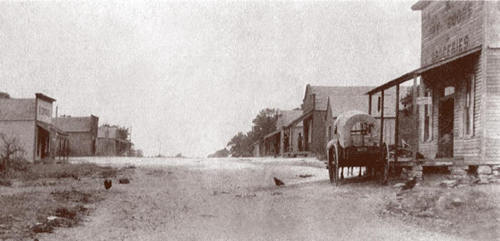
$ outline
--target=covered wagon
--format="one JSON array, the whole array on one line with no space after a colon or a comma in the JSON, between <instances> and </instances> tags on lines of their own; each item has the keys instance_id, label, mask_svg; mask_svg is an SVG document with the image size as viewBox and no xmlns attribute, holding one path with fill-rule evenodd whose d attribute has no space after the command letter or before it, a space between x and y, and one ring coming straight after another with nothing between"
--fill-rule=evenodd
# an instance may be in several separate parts
<instances>
[{"instance_id":1,"label":"covered wagon","mask_svg":"<svg viewBox=\"0 0 500 241\"><path fill-rule=\"evenodd\" d=\"M331 183L338 183L341 168L348 167L365 167L369 175L379 175L382 182L386 184L389 170L388 147L385 143L380 143L378 133L379 125L375 118L361 111L348 111L338 116L333 126L333 139L327 143L328 169Z\"/></svg>"}]
</instances>

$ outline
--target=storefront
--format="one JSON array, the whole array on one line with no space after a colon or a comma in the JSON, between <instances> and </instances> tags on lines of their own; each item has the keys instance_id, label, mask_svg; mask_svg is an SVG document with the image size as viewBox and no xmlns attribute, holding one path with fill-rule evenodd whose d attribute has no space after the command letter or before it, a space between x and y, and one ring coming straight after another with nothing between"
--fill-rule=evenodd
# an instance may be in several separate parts
<instances>
[{"instance_id":1,"label":"storefront","mask_svg":"<svg viewBox=\"0 0 500 241\"><path fill-rule=\"evenodd\" d=\"M420 1L412 7L422 13L422 37L421 68L407 73L368 92L370 102L373 95L381 93L383 104L384 92L392 88L396 89L398 100L400 85L407 81L413 81L412 105L412 113L417 134L411 142L415 156L418 151L428 162L442 162L467 165L495 163L499 163L500 153L500 114L498 110L500 106L500 2L442 2ZM400 110L396 108L395 139L398 146L402 144L399 135L400 129L398 121Z\"/></svg>"},{"instance_id":2,"label":"storefront","mask_svg":"<svg viewBox=\"0 0 500 241\"><path fill-rule=\"evenodd\" d=\"M27 99L21 99L6 97L0 98L0 133L7 136L11 140L15 139L16 144L20 146L23 150L23 154L24 158L30 161L36 161L49 158L55 158L60 153L64 153L65 144L67 139L66 135L63 131L59 130L52 125L52 103L56 100L37 92L35 98Z\"/></svg>"}]
</instances>

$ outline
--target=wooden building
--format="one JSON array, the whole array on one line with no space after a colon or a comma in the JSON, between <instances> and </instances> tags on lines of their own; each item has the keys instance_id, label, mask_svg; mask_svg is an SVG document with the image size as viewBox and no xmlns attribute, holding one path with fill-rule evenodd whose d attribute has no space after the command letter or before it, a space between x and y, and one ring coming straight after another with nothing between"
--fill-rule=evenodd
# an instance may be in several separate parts
<instances>
[{"instance_id":1,"label":"wooden building","mask_svg":"<svg viewBox=\"0 0 500 241\"><path fill-rule=\"evenodd\" d=\"M115 125L108 125L106 124L99 127L98 130L97 147L97 151L96 155L103 156L127 156L131 148L132 144L128 137L127 133L123 133L125 129Z\"/></svg>"},{"instance_id":2,"label":"wooden building","mask_svg":"<svg viewBox=\"0 0 500 241\"><path fill-rule=\"evenodd\" d=\"M69 156L95 156L96 152L98 125L98 117L93 115L82 117L63 116L55 118L53 122L57 127L63 131L68 134L69 144Z\"/></svg>"},{"instance_id":3,"label":"wooden building","mask_svg":"<svg viewBox=\"0 0 500 241\"><path fill-rule=\"evenodd\" d=\"M40 93L36 93L34 98L11 98L7 95L3 95L0 99L0 133L4 135L9 139L15 138L20 146L24 151L22 157L29 161L36 161L64 156L67 154L67 150L68 142L66 133L56 127L52 123L52 106L55 99Z\"/></svg>"},{"instance_id":4,"label":"wooden building","mask_svg":"<svg viewBox=\"0 0 500 241\"><path fill-rule=\"evenodd\" d=\"M301 135L300 125L291 125L292 121L293 122L302 115L302 110L279 110L276 125L276 129L274 132L270 133L263 138L262 142L258 143L259 145L259 151L261 156L282 156L290 152L297 151L299 150L298 141L299 135Z\"/></svg>"},{"instance_id":5,"label":"wooden building","mask_svg":"<svg viewBox=\"0 0 500 241\"><path fill-rule=\"evenodd\" d=\"M423 154L427 165L450 164L461 165L500 164L500 2L484 2L480 1L456 2L419 1L411 9L421 12L422 21L421 68L411 71L368 92L370 104L373 95L379 94L384 105L384 93L394 88L399 99L400 85L408 80L413 83L412 106L413 121L417 134L415 143L412 147L415 156L417 152ZM394 139L397 145L401 145L399 135L399 116L396 116ZM399 109L399 104L391 107Z\"/></svg>"},{"instance_id":6,"label":"wooden building","mask_svg":"<svg viewBox=\"0 0 500 241\"><path fill-rule=\"evenodd\" d=\"M361 109L362 106L366 110L366 98L364 102L358 101L350 101L354 98L360 97L373 87L366 87L368 86L349 87L327 86L312 86L308 84L305 91L302 107L302 115L289 125L294 125L302 121L303 129L303 151L312 153L321 159L325 157L325 152L328 135L328 130L327 126L331 123L332 118L327 117L328 100L331 99L336 104L331 104L331 106L335 105L335 109L343 110L344 109Z\"/></svg>"}]
</instances>

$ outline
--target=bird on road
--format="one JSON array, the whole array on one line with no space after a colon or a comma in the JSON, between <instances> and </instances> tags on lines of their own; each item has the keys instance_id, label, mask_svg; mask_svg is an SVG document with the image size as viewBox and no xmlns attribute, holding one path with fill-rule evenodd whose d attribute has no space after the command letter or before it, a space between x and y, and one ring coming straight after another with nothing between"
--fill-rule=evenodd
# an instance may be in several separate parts
<instances>
[{"instance_id":1,"label":"bird on road","mask_svg":"<svg viewBox=\"0 0 500 241\"><path fill-rule=\"evenodd\" d=\"M273 176L274 180L276 186L280 186L285 185L285 183L279 179L275 177L274 178Z\"/></svg>"},{"instance_id":2,"label":"bird on road","mask_svg":"<svg viewBox=\"0 0 500 241\"><path fill-rule=\"evenodd\" d=\"M104 179L104 186L106 190L110 189L112 185L112 181L110 179L106 179L105 181Z\"/></svg>"}]
</instances>

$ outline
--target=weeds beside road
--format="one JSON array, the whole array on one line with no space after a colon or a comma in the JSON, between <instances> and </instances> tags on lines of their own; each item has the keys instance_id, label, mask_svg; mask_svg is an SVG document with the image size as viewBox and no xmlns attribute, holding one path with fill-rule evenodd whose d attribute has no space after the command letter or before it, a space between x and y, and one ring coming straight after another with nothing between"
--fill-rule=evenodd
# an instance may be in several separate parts
<instances>
[{"instance_id":1,"label":"weeds beside road","mask_svg":"<svg viewBox=\"0 0 500 241\"><path fill-rule=\"evenodd\" d=\"M53 232L56 227L71 227L77 225L96 208L95 204L103 200L108 193L102 185L103 178L114 178L125 172L111 167L103 167L93 164L37 164L23 163L0 173L0 240L21 240L37 238L38 233L46 233Z\"/></svg>"}]
</instances>

